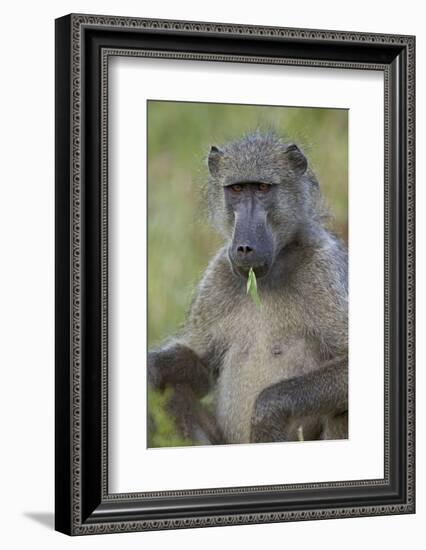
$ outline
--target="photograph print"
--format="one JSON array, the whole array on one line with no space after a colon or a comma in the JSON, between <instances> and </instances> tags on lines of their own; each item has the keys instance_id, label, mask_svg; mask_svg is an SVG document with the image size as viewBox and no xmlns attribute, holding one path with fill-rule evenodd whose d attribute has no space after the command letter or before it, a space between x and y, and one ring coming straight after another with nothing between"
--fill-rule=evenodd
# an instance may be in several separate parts
<instances>
[{"instance_id":1,"label":"photograph print","mask_svg":"<svg viewBox=\"0 0 426 550\"><path fill-rule=\"evenodd\" d=\"M349 439L348 420L348 109L183 102L148 100L147 105L148 296L147 427L148 448L200 445L244 444Z\"/></svg>"}]
</instances>

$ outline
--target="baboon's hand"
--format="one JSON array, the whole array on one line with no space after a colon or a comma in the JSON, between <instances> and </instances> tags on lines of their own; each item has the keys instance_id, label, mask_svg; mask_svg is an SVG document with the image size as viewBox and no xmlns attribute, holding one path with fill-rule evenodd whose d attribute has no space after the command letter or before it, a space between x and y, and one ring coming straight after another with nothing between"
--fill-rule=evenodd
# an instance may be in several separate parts
<instances>
[{"instance_id":1,"label":"baboon's hand","mask_svg":"<svg viewBox=\"0 0 426 550\"><path fill-rule=\"evenodd\" d=\"M195 353L189 348L179 343L169 347L148 353L148 382L152 388L162 390L168 385L174 386L181 384L190 386L197 396L201 397L209 391L210 383L210 378L208 370Z\"/></svg>"},{"instance_id":2,"label":"baboon's hand","mask_svg":"<svg viewBox=\"0 0 426 550\"><path fill-rule=\"evenodd\" d=\"M287 441L297 439L297 434L293 433L289 428L290 422L293 412L293 406L290 392L278 392L277 387L274 385L267 388L260 393L256 400L251 420L251 430L250 441L255 443L260 442Z\"/></svg>"},{"instance_id":3,"label":"baboon's hand","mask_svg":"<svg viewBox=\"0 0 426 550\"><path fill-rule=\"evenodd\" d=\"M325 366L304 375L281 381L267 388L260 393L255 403L251 425L251 441L256 442L281 441L292 441L298 439L298 428L302 427L305 440L319 439L323 426L324 417L333 418L339 415L346 415L348 405L347 390L347 358L342 358L329 361Z\"/></svg>"}]
</instances>

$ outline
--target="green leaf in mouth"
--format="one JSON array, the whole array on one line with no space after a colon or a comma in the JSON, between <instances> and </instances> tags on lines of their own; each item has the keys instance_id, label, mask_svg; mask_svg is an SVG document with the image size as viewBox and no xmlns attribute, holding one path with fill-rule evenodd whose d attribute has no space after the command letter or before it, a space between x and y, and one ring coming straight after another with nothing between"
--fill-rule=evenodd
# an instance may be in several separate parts
<instances>
[{"instance_id":1,"label":"green leaf in mouth","mask_svg":"<svg viewBox=\"0 0 426 550\"><path fill-rule=\"evenodd\" d=\"M256 306L260 311L262 308L261 302L258 293L256 276L252 267L251 267L248 274L247 287L247 294L251 294L250 295Z\"/></svg>"}]
</instances>

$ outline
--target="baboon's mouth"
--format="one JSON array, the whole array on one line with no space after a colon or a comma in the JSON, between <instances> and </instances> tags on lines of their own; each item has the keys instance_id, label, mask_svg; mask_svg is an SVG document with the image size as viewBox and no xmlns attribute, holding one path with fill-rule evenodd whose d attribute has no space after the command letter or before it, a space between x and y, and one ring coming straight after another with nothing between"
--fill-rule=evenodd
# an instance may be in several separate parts
<instances>
[{"instance_id":1,"label":"baboon's mouth","mask_svg":"<svg viewBox=\"0 0 426 550\"><path fill-rule=\"evenodd\" d=\"M239 265L232 261L230 261L232 269L235 275L241 276L244 280L247 280L248 275L251 268L252 268L255 274L257 279L261 279L261 278L266 276L269 271L269 265L265 262L256 266L246 265Z\"/></svg>"}]
</instances>

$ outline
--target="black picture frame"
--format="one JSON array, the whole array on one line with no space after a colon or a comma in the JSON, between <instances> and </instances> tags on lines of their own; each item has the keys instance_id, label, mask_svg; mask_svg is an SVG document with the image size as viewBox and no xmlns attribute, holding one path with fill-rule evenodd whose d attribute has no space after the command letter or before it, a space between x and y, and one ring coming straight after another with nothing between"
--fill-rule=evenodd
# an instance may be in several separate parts
<instances>
[{"instance_id":1,"label":"black picture frame","mask_svg":"<svg viewBox=\"0 0 426 550\"><path fill-rule=\"evenodd\" d=\"M56 20L56 374L55 378L56 530L71 535L77 535L224 525L415 513L414 395L414 327L415 75L415 36L301 29L71 14ZM384 479L372 480L200 490L120 494L108 494L107 447L107 405L108 401L107 356L107 166L105 149L108 108L106 89L108 57L112 55L132 55L137 52L147 57L220 61L378 70L384 72L385 164L384 198L385 216L385 384Z\"/></svg>"}]
</instances>

